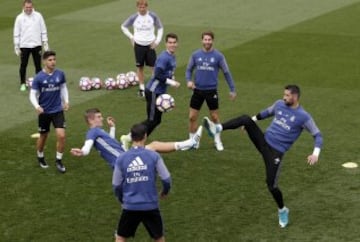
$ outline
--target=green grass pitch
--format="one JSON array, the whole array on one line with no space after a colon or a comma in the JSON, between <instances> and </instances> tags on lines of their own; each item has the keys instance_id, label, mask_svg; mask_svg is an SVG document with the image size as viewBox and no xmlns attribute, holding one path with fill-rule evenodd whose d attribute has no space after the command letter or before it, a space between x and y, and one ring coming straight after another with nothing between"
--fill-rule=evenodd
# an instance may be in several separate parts
<instances>
[{"instance_id":1,"label":"green grass pitch","mask_svg":"<svg viewBox=\"0 0 360 242\"><path fill-rule=\"evenodd\" d=\"M225 54L236 83L238 98L233 102L227 99L228 89L221 75L220 92L220 113L222 121L243 113L254 114L281 97L283 86L289 83L298 83L302 89L301 103L313 116L324 136L324 147L317 165L310 167L304 161L313 148L313 139L305 132L285 156L280 182L286 204L290 209L290 225L285 229L279 229L275 204L266 188L263 162L245 134L239 131L229 131L222 134L225 150L220 153L215 151L211 139L204 133L199 150L162 155L173 177L173 189L169 198L160 204L165 224L167 241L310 241L359 241L360 212L359 205L360 201L359 170L342 169L341 164L348 161L360 162L359 147L360 107L360 31L358 25L360 21L360 0L299 1L295 0L221 1L215 0L199 1L152 0L150 6L162 19L166 32L176 32L180 36L176 77L183 85L177 90L170 90L176 101L176 109L164 115L163 122L151 136L149 140L181 140L188 137L187 124L189 93L184 81L186 63L192 51L200 47L200 33L211 28L215 33L215 46ZM105 116L112 115L117 119L117 136L127 132L131 124L145 119L145 103L136 97L134 88L123 91L101 91L81 92L77 87L79 78L85 75L103 78L134 69L133 54L129 42L120 31L120 23L135 10L135 0L52 1L48 0L34 0L36 9L44 15L48 29L50 47L58 52L58 67L66 72L70 94L71 108L67 113L67 141L64 162L68 170L64 175L57 173L53 161L55 145L54 134L50 134L45 153L51 168L43 170L37 166L34 140L29 138L36 130L36 116L26 93L20 93L18 78L19 61L13 52L12 35L13 22L21 7L21 1L2 0L0 12L0 112L0 241L40 242L45 241L112 241L120 210L111 188L111 171L94 150L88 157L73 158L68 151L83 144L87 128L82 117L83 110L92 107L99 107ZM145 229L140 225L134 241L150 241ZM33 76L33 66L31 60L28 67L28 76ZM261 121L260 126L265 128L270 121ZM205 105L200 116L208 115ZM157 52L164 49L163 41Z\"/></svg>"}]
</instances>

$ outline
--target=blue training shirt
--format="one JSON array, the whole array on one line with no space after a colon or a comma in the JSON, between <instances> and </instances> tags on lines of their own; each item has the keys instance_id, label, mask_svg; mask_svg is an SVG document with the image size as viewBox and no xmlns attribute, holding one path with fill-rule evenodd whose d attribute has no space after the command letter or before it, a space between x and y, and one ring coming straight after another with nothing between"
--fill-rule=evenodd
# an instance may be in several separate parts
<instances>
[{"instance_id":1,"label":"blue training shirt","mask_svg":"<svg viewBox=\"0 0 360 242\"><path fill-rule=\"evenodd\" d=\"M64 72L56 68L53 73L49 74L43 71L43 70L38 73L34 78L32 85L32 89L37 90L39 94L39 105L44 109L44 113L55 113L59 112L63 110L60 89L62 84L66 83L66 80Z\"/></svg>"},{"instance_id":2,"label":"blue training shirt","mask_svg":"<svg viewBox=\"0 0 360 242\"><path fill-rule=\"evenodd\" d=\"M203 49L199 49L193 53L189 60L186 71L186 81L194 80L195 84L196 88L200 90L212 90L217 89L218 85L218 75L220 68L223 72L226 80L231 92L235 91L234 83L225 58L222 53L215 49L208 52L204 51ZM192 75L195 68L194 79L192 79Z\"/></svg>"},{"instance_id":3,"label":"blue training shirt","mask_svg":"<svg viewBox=\"0 0 360 242\"><path fill-rule=\"evenodd\" d=\"M154 70L154 74L147 84L145 89L151 90L149 91L154 92L157 94L162 94L166 93L167 87L166 80L167 78L172 79L175 73L176 65L176 59L175 55L171 54L167 51L163 51L156 60Z\"/></svg>"},{"instance_id":4,"label":"blue training shirt","mask_svg":"<svg viewBox=\"0 0 360 242\"><path fill-rule=\"evenodd\" d=\"M113 180L113 187L115 194L122 203L123 209L134 210L150 210L158 208L158 193L156 185L156 176L159 175L161 179L163 187L163 191L166 195L169 192L171 184L171 179L170 174L164 163L163 159L161 157L157 152L140 147L132 147L131 149L119 156L114 167Z\"/></svg>"},{"instance_id":5,"label":"blue training shirt","mask_svg":"<svg viewBox=\"0 0 360 242\"><path fill-rule=\"evenodd\" d=\"M283 153L290 149L291 145L295 142L305 128L315 139L315 147L321 148L323 141L322 136L319 130L310 114L305 111L300 104L296 109L287 106L283 100L278 100L271 106L264 110L259 113L262 120L271 116L275 116L274 117L270 125L265 132L265 139L270 146L278 151Z\"/></svg>"},{"instance_id":6,"label":"blue training shirt","mask_svg":"<svg viewBox=\"0 0 360 242\"><path fill-rule=\"evenodd\" d=\"M125 152L120 142L113 138L104 130L103 129L98 127L95 127L88 130L86 136L86 140L93 140L94 142L94 148L99 152L101 157L108 162L109 166L112 168L114 167L117 157L119 157L121 153Z\"/></svg>"}]
</instances>

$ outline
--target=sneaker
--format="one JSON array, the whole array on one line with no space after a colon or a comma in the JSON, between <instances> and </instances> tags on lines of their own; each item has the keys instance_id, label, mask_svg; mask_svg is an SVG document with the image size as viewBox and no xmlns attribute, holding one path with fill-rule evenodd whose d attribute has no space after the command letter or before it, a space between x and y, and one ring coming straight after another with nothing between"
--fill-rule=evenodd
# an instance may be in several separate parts
<instances>
[{"instance_id":1,"label":"sneaker","mask_svg":"<svg viewBox=\"0 0 360 242\"><path fill-rule=\"evenodd\" d=\"M131 139L127 136L129 135L122 135L120 138L120 140L122 144L122 146L125 151L129 150L129 149L131 145Z\"/></svg>"},{"instance_id":2,"label":"sneaker","mask_svg":"<svg viewBox=\"0 0 360 242\"><path fill-rule=\"evenodd\" d=\"M288 219L289 213L289 209L286 207L282 208L284 209L279 210L278 214L279 218L279 224L281 228L285 228L287 225L289 221L289 217Z\"/></svg>"},{"instance_id":3,"label":"sneaker","mask_svg":"<svg viewBox=\"0 0 360 242\"><path fill-rule=\"evenodd\" d=\"M40 167L45 169L49 167L44 158L45 157L39 158L38 156L38 160Z\"/></svg>"},{"instance_id":4,"label":"sneaker","mask_svg":"<svg viewBox=\"0 0 360 242\"><path fill-rule=\"evenodd\" d=\"M217 132L217 131L215 123L212 122L208 117L204 117L203 121L203 125L206 129L208 133L208 134L210 137L214 137Z\"/></svg>"},{"instance_id":5,"label":"sneaker","mask_svg":"<svg viewBox=\"0 0 360 242\"><path fill-rule=\"evenodd\" d=\"M140 89L138 91L138 96L142 98L145 97L145 93L144 90Z\"/></svg>"},{"instance_id":6,"label":"sneaker","mask_svg":"<svg viewBox=\"0 0 360 242\"><path fill-rule=\"evenodd\" d=\"M23 91L21 92L26 91L26 89L27 89L25 84L21 84L20 89L20 91Z\"/></svg>"},{"instance_id":7,"label":"sneaker","mask_svg":"<svg viewBox=\"0 0 360 242\"><path fill-rule=\"evenodd\" d=\"M222 142L215 142L215 147L217 151L223 151L224 149Z\"/></svg>"},{"instance_id":8,"label":"sneaker","mask_svg":"<svg viewBox=\"0 0 360 242\"><path fill-rule=\"evenodd\" d=\"M66 169L64 165L63 165L61 160L56 160L56 166L59 172L64 173L66 172Z\"/></svg>"},{"instance_id":9,"label":"sneaker","mask_svg":"<svg viewBox=\"0 0 360 242\"><path fill-rule=\"evenodd\" d=\"M192 138L194 142L193 148L195 149L199 149L200 145L200 141L202 134L203 126L199 126L196 132Z\"/></svg>"}]
</instances>

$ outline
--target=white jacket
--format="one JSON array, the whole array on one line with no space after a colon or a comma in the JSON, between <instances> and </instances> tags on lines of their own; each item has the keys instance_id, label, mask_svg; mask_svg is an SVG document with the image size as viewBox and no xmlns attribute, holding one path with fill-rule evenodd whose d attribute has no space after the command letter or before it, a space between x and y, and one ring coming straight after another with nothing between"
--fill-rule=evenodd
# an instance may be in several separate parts
<instances>
[{"instance_id":1,"label":"white jacket","mask_svg":"<svg viewBox=\"0 0 360 242\"><path fill-rule=\"evenodd\" d=\"M40 13L33 10L31 14L27 15L24 11L17 16L15 21L14 28L14 43L15 47L24 48L33 48L38 46L42 46L42 42L48 42L47 30L44 19Z\"/></svg>"}]
</instances>

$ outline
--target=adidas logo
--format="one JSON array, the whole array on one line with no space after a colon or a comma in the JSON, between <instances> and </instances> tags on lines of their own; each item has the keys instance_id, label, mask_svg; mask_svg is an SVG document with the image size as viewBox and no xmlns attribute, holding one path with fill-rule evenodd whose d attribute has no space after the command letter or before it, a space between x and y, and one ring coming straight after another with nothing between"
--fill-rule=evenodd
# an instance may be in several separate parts
<instances>
[{"instance_id":1,"label":"adidas logo","mask_svg":"<svg viewBox=\"0 0 360 242\"><path fill-rule=\"evenodd\" d=\"M143 163L143 162L140 157L137 156L128 166L127 168L127 172L132 172L136 171L147 170L147 165Z\"/></svg>"}]
</instances>

